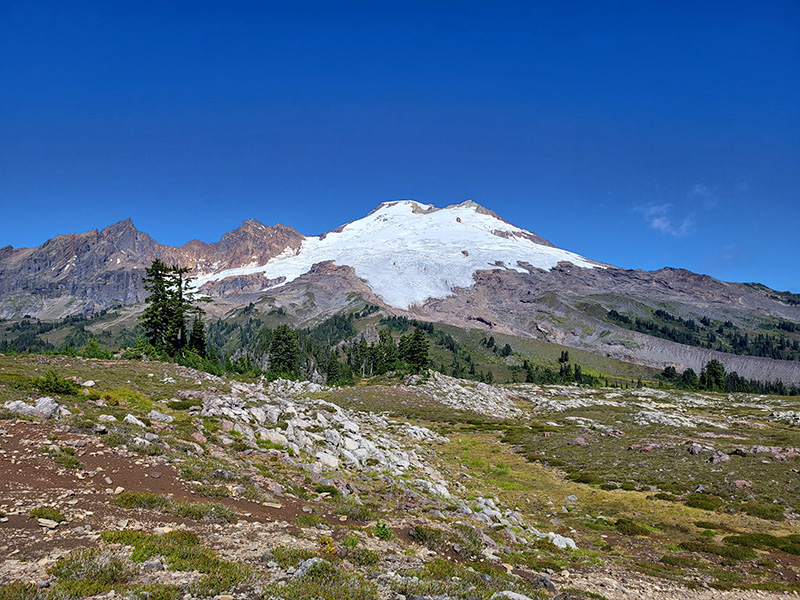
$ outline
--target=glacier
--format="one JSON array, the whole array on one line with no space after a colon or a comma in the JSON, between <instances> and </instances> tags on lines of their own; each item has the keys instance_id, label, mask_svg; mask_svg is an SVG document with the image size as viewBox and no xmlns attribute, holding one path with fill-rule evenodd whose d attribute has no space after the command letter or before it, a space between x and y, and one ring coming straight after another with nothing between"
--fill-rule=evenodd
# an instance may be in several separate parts
<instances>
[{"instance_id":1,"label":"glacier","mask_svg":"<svg viewBox=\"0 0 800 600\"><path fill-rule=\"evenodd\" d=\"M251 265L199 276L193 284L198 288L206 283L231 277L259 273L271 279L284 277L281 286L308 272L314 264L330 261L339 266L350 266L384 302L393 307L405 310L430 298L443 298L454 293L454 287L466 288L472 285L474 273L479 270L512 269L526 273L520 262L545 270L553 269L562 260L584 268L605 268L602 264L592 261L574 253L531 241L529 232L501 220L471 201L441 209L409 200L384 203L367 216L321 236L306 237L297 251L289 248L263 265Z\"/></svg>"}]
</instances>

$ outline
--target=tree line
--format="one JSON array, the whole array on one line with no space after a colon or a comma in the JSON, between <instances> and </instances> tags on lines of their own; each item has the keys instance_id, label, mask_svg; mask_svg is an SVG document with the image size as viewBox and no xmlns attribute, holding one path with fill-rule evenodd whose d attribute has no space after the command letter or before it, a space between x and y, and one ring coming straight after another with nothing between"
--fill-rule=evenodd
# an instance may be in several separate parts
<instances>
[{"instance_id":1,"label":"tree line","mask_svg":"<svg viewBox=\"0 0 800 600\"><path fill-rule=\"evenodd\" d=\"M730 321L714 322L707 317L702 317L699 323L693 320L677 317L661 309L657 310L652 314L659 320L650 319L632 318L613 309L607 312L607 318L629 329L686 345L706 348L728 353L769 358L780 360L800 360L800 340L792 338L783 333L772 335L765 333L752 334L743 332ZM800 332L800 324L787 321L780 321L774 327L783 332L793 333Z\"/></svg>"},{"instance_id":2,"label":"tree line","mask_svg":"<svg viewBox=\"0 0 800 600\"><path fill-rule=\"evenodd\" d=\"M726 372L723 363L713 358L704 366L699 375L691 368L686 369L680 374L674 366L668 366L660 373L661 378L681 389L716 392L733 393L739 392L743 393L766 394L789 396L800 395L800 388L795 384L787 384L782 381L765 381L744 378L736 372Z\"/></svg>"}]
</instances>

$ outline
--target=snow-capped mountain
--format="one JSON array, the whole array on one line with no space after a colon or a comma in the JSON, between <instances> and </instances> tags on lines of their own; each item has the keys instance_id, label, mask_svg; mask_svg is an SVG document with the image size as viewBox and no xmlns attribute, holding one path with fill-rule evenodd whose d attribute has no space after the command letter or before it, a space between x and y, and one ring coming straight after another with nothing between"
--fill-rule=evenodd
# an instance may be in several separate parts
<instances>
[{"instance_id":1,"label":"snow-capped mountain","mask_svg":"<svg viewBox=\"0 0 800 600\"><path fill-rule=\"evenodd\" d=\"M78 313L88 315L115 305L141 305L147 297L141 278L153 259L192 269L198 288L215 301L207 307L212 316L237 315L245 308L264 318L274 315L296 326L307 326L339 313L363 310L365 303L382 306L386 311L450 325L541 339L661 368L667 364L699 370L711 358L721 359L727 369L748 377L800 382L800 362L727 354L697 346L689 346L619 326L607 318L610 310L646 317L665 306L671 313L687 319L709 318L746 327L773 326L777 318L800 324L800 305L763 286L729 283L678 269L651 271L625 270L560 249L534 233L515 226L473 202L440 208L409 201L383 203L368 215L321 236L307 237L284 225L267 226L250 219L212 244L194 240L177 248L160 244L126 220L101 230L60 235L35 248L0 248L0 318L36 317L51 320ZM134 326L136 308L132 310L128 318Z\"/></svg>"},{"instance_id":2,"label":"snow-capped mountain","mask_svg":"<svg viewBox=\"0 0 800 600\"><path fill-rule=\"evenodd\" d=\"M256 274L277 282L272 287L288 283L309 272L313 265L329 261L338 266L348 266L389 306L405 310L414 305L421 305L430 298L444 298L453 293L454 289L471 287L475 272L482 270L511 269L526 273L535 268L549 271L560 262L568 262L585 269L605 266L573 253L555 247L536 235L508 223L471 201L441 209L411 201L383 203L367 216L321 236L305 238L299 248L290 247L264 264L222 270L200 276L195 284L200 287L209 282Z\"/></svg>"}]
</instances>

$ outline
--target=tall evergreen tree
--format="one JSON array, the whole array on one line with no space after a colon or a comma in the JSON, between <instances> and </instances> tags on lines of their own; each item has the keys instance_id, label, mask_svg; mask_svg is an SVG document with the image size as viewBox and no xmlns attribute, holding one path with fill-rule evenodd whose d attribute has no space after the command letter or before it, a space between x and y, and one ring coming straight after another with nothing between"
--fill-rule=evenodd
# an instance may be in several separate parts
<instances>
[{"instance_id":1,"label":"tall evergreen tree","mask_svg":"<svg viewBox=\"0 0 800 600\"><path fill-rule=\"evenodd\" d=\"M275 377L294 378L299 377L300 351L296 332L285 325L280 325L273 332L272 341L270 345L269 358L270 362L269 371L270 375Z\"/></svg>"},{"instance_id":2,"label":"tall evergreen tree","mask_svg":"<svg viewBox=\"0 0 800 600\"><path fill-rule=\"evenodd\" d=\"M140 319L148 341L158 350L172 356L178 354L187 344L187 321L191 312L196 312L195 325L202 324L202 310L194 306L195 295L191 288L191 278L185 276L190 269L175 266L169 267L159 259L155 259L147 270L143 280L145 289L150 292L146 301L148 305ZM204 348L205 342L203 334L202 344ZM202 332L198 328L198 335Z\"/></svg>"},{"instance_id":3,"label":"tall evergreen tree","mask_svg":"<svg viewBox=\"0 0 800 600\"><path fill-rule=\"evenodd\" d=\"M150 292L147 300L147 306L141 318L141 322L148 340L157 350L171 354L174 345L171 336L174 324L174 311L172 291L172 270L159 259L155 259L150 267L146 268L146 275L143 280L145 289Z\"/></svg>"},{"instance_id":4,"label":"tall evergreen tree","mask_svg":"<svg viewBox=\"0 0 800 600\"><path fill-rule=\"evenodd\" d=\"M409 365L414 372L418 373L427 368L429 360L429 343L425 334L420 328L415 328L414 332L407 337L409 338L406 346L406 355L404 359Z\"/></svg>"},{"instance_id":5,"label":"tall evergreen tree","mask_svg":"<svg viewBox=\"0 0 800 600\"><path fill-rule=\"evenodd\" d=\"M398 351L393 339L391 333L388 329L384 329L379 332L379 341L376 350L376 374L381 375L393 369L397 358Z\"/></svg>"}]
</instances>

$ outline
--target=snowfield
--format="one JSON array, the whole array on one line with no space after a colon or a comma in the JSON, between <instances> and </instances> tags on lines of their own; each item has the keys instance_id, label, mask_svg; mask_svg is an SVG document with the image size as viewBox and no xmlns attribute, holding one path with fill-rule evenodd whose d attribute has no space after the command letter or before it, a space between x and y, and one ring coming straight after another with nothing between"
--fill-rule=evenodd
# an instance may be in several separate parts
<instances>
[{"instance_id":1,"label":"snowfield","mask_svg":"<svg viewBox=\"0 0 800 600\"><path fill-rule=\"evenodd\" d=\"M323 236L306 238L296 253L291 248L263 265L230 269L199 277L194 284L199 287L208 282L246 274L262 273L269 279L285 276L287 283L308 272L314 264L329 261L341 266L349 266L389 305L403 310L431 298L443 298L452 294L455 287L467 288L473 284L473 275L477 270L510 269L525 272L519 261L548 271L563 260L580 267L592 268L604 266L571 252L533 242L525 237L530 233L490 215L481 213L477 204L470 202L441 209L411 201L383 203L371 214Z\"/></svg>"}]
</instances>

